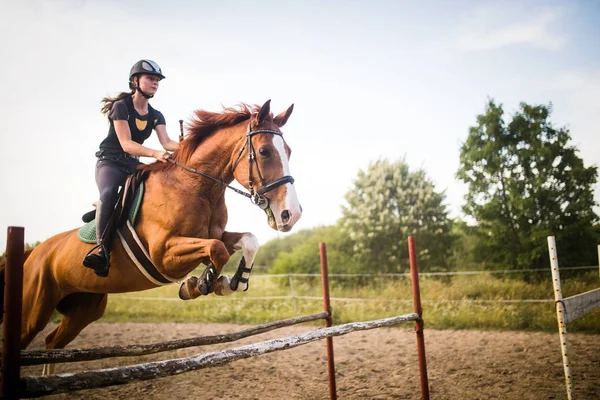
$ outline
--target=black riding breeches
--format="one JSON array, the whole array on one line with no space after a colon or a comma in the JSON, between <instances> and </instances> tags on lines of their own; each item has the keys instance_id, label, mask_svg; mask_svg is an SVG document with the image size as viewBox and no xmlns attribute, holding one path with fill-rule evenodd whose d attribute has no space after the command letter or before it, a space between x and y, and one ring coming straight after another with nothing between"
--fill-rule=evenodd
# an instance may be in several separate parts
<instances>
[{"instance_id":1,"label":"black riding breeches","mask_svg":"<svg viewBox=\"0 0 600 400\"><path fill-rule=\"evenodd\" d=\"M96 230L98 243L100 243L105 229L109 223L112 214L118 198L119 187L123 186L129 174L135 171L135 166L139 163L136 161L128 161L99 159L96 165L96 171L95 175L96 181L99 191L100 201L97 207L96 214ZM111 237L107 236L107 243L105 243L109 252Z\"/></svg>"},{"instance_id":2,"label":"black riding breeches","mask_svg":"<svg viewBox=\"0 0 600 400\"><path fill-rule=\"evenodd\" d=\"M99 199L105 204L110 204L112 209L115 205L118 195L118 190L120 186L123 186L128 175L123 165L109 160L99 160L96 165L95 179L99 190Z\"/></svg>"}]
</instances>

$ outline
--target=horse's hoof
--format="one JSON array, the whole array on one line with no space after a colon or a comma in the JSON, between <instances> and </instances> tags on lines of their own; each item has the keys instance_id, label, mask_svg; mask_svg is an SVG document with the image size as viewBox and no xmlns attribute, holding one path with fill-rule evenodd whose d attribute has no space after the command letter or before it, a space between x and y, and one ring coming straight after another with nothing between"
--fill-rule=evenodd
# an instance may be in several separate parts
<instances>
[{"instance_id":1,"label":"horse's hoof","mask_svg":"<svg viewBox=\"0 0 600 400\"><path fill-rule=\"evenodd\" d=\"M178 295L180 299L185 300L189 300L194 299L202 295L198 289L198 277L192 276L181 284Z\"/></svg>"},{"instance_id":2,"label":"horse's hoof","mask_svg":"<svg viewBox=\"0 0 600 400\"><path fill-rule=\"evenodd\" d=\"M199 290L201 294L206 296L206 295L210 294L213 289L215 285L214 283L207 281L203 281L199 286Z\"/></svg>"},{"instance_id":3,"label":"horse's hoof","mask_svg":"<svg viewBox=\"0 0 600 400\"><path fill-rule=\"evenodd\" d=\"M207 295L213 292L219 275L212 261L205 269L202 274L200 278L199 290L202 295Z\"/></svg>"}]
</instances>

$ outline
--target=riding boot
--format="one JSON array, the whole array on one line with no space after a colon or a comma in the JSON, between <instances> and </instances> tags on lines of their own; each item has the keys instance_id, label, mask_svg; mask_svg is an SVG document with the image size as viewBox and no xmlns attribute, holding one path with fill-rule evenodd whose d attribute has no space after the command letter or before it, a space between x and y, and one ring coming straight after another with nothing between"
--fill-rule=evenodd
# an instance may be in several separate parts
<instances>
[{"instance_id":1,"label":"riding boot","mask_svg":"<svg viewBox=\"0 0 600 400\"><path fill-rule=\"evenodd\" d=\"M107 225L108 225L111 217L112 208L110 204L99 200L96 205L96 236L97 244L85 257L83 261L83 266L93 269L96 275L107 278L110 266L110 251L112 235L107 233L106 237L102 237ZM94 255L93 251L98 248L98 253Z\"/></svg>"}]
</instances>

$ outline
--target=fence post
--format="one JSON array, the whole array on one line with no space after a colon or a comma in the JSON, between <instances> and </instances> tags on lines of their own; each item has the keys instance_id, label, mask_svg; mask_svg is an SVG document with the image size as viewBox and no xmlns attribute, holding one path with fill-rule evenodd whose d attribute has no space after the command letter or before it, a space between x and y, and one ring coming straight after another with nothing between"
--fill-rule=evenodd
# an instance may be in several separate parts
<instances>
[{"instance_id":1,"label":"fence post","mask_svg":"<svg viewBox=\"0 0 600 400\"><path fill-rule=\"evenodd\" d=\"M332 327L332 312L330 302L327 255L326 250L326 244L322 242L319 244L320 250L320 256L322 280L322 288L324 304L324 311L328 313L328 316L325 320L325 327ZM335 374L334 351L333 350L333 337L327 337L326 340L327 353L328 371L330 400L336 400L337 396Z\"/></svg>"},{"instance_id":2,"label":"fence post","mask_svg":"<svg viewBox=\"0 0 600 400\"><path fill-rule=\"evenodd\" d=\"M2 352L0 374L1 397L7 400L18 399L20 380L20 337L21 327L23 272L24 252L24 227L9 226L7 232L6 264L4 281L3 334Z\"/></svg>"},{"instance_id":3,"label":"fence post","mask_svg":"<svg viewBox=\"0 0 600 400\"><path fill-rule=\"evenodd\" d=\"M418 270L418 265L416 253L416 244L414 236L409 236L408 239L409 254L410 260L411 280L413 292L413 296L414 312L419 315L419 319L415 321L419 363L420 375L421 383L422 399L429 400L429 389L427 371L424 335L424 325L422 317L423 310L421 304L419 279Z\"/></svg>"},{"instance_id":4,"label":"fence post","mask_svg":"<svg viewBox=\"0 0 600 400\"><path fill-rule=\"evenodd\" d=\"M564 317L566 310L562 294L559 270L558 269L559 265L558 265L556 245L554 236L547 237L551 267L554 291L555 303L562 354L563 363L568 399L571 400L574 395L574 388L570 369L570 365L568 357L568 348L566 322L565 323Z\"/></svg>"}]
</instances>

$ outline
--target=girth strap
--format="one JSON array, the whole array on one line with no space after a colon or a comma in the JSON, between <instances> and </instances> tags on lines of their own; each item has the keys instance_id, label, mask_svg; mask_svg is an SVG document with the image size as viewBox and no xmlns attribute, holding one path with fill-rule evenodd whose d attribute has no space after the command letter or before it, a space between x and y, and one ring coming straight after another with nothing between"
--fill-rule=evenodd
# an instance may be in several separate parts
<instances>
[{"instance_id":1,"label":"girth strap","mask_svg":"<svg viewBox=\"0 0 600 400\"><path fill-rule=\"evenodd\" d=\"M143 246L133 227L128 220L125 225L119 229L117 232L125 250L132 261L143 275L154 284L161 286L181 281L185 279L176 279L161 273L155 266L151 260L149 255Z\"/></svg>"}]
</instances>

